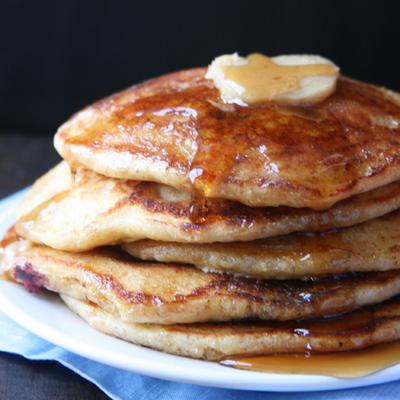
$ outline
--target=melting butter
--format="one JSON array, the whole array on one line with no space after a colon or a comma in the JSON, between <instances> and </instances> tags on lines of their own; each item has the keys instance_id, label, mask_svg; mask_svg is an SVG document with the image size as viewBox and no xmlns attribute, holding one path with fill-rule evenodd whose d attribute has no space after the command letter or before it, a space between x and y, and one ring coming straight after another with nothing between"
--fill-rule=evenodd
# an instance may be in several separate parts
<instances>
[{"instance_id":1,"label":"melting butter","mask_svg":"<svg viewBox=\"0 0 400 400\"><path fill-rule=\"evenodd\" d=\"M339 69L330 61L319 56L303 55L289 55L270 58L260 54L256 53L244 58L236 54L217 57L208 68L206 78L211 79L220 91L222 99L227 103L235 103L243 106L263 102L271 101L289 105L311 105L322 101L334 92Z\"/></svg>"}]
</instances>

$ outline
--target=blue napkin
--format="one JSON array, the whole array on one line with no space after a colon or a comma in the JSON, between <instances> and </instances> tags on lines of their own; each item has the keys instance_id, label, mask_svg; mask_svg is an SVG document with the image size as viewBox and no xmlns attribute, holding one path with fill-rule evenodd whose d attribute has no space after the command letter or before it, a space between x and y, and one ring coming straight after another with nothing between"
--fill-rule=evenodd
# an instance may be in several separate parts
<instances>
[{"instance_id":1,"label":"blue napkin","mask_svg":"<svg viewBox=\"0 0 400 400\"><path fill-rule=\"evenodd\" d=\"M52 360L60 363L96 385L112 399L179 400L214 400L218 399L231 400L268 400L272 399L279 400L283 399L292 400L333 400L337 399L368 400L381 400L398 398L400 391L400 381L396 382L362 388L325 392L293 393L271 393L240 391L202 387L200 386L171 382L143 376L114 368L83 358L51 344L32 334L9 319L4 314L0 313L0 351L17 354L31 360ZM18 193L0 202L0 212L17 196L21 196L22 193Z\"/></svg>"}]
</instances>

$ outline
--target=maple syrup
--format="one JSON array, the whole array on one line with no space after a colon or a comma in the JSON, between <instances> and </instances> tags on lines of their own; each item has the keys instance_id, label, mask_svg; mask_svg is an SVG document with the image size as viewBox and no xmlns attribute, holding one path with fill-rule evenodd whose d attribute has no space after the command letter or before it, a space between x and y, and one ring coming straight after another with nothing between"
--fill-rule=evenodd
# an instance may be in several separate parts
<instances>
[{"instance_id":1,"label":"maple syrup","mask_svg":"<svg viewBox=\"0 0 400 400\"><path fill-rule=\"evenodd\" d=\"M204 78L205 69L196 69L166 76L133 88L91 106L80 119L73 119L56 134L66 153L67 161L93 168L94 164L79 156L83 154L106 155L103 160L123 160L127 157L139 158L163 171L161 175L139 175L129 173L118 163L107 162L95 171L111 176L125 179L156 180L179 189L194 192L204 197L231 199L254 207L284 205L298 207L325 208L340 198L345 198L349 192L365 174L375 175L386 169L396 160L400 140L396 130L370 124L373 116L382 118L386 115L400 119L399 107L393 103L386 101L376 89L344 78L338 79L335 93L326 100L311 107L283 106L269 102L243 107L222 105L219 92L210 81ZM76 134L71 134L71 124L77 123ZM75 155L73 149L81 149Z\"/></svg>"},{"instance_id":2,"label":"maple syrup","mask_svg":"<svg viewBox=\"0 0 400 400\"><path fill-rule=\"evenodd\" d=\"M326 352L318 352L313 350L313 336L317 339L319 335L332 334L332 337L341 336L345 338L359 331L373 331L377 321L373 308L367 308L343 315L311 321L294 321L274 323L275 327L289 331L294 335L300 335L308 338L303 352L259 355L240 355L227 357L221 361L222 365L239 369L263 372L291 374L302 374L325 375L343 378L353 378L367 375L396 364L400 362L400 341L379 344L363 349L346 351Z\"/></svg>"},{"instance_id":3,"label":"maple syrup","mask_svg":"<svg viewBox=\"0 0 400 400\"><path fill-rule=\"evenodd\" d=\"M229 357L221 362L222 365L245 370L264 372L288 374L302 374L325 375L343 378L354 378L364 376L380 370L394 365L400 362L400 342L393 342L373 346L367 349L341 352L312 354L308 353L300 354L286 354L255 356L245 356Z\"/></svg>"}]
</instances>

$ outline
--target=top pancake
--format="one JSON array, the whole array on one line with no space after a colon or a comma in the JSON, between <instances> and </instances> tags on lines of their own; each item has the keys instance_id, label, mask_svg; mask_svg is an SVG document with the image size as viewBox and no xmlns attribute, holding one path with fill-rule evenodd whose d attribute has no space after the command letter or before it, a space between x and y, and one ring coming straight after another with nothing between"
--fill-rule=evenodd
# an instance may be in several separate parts
<instances>
[{"instance_id":1,"label":"top pancake","mask_svg":"<svg viewBox=\"0 0 400 400\"><path fill-rule=\"evenodd\" d=\"M223 104L212 82L204 78L205 69L201 68L173 73L138 85L93 104L74 116L60 128L55 137L55 147L71 165L81 165L110 177L160 182L176 188L194 192L201 196L235 200L251 206L271 206L310 207L316 209L328 208L336 202L352 195L376 188L400 178L398 151L400 143L400 96L392 92L343 77L339 77L336 92L323 102L308 108L286 107L268 103L247 107Z\"/></svg>"}]
</instances>

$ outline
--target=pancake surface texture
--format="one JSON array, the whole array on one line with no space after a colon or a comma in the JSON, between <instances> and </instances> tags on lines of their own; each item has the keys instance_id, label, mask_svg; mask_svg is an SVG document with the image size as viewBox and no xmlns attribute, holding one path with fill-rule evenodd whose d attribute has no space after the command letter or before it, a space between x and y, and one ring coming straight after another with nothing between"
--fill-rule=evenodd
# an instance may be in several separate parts
<instances>
[{"instance_id":1,"label":"pancake surface texture","mask_svg":"<svg viewBox=\"0 0 400 400\"><path fill-rule=\"evenodd\" d=\"M9 239L4 251L1 263L6 278L16 281L35 291L41 287L82 300L89 300L107 311L120 316L124 321L168 324L213 321L221 321L251 318L278 320L304 319L347 312L363 306L378 303L400 293L400 271L342 275L308 281L296 280L279 281L250 279L226 274L206 273L190 266L158 263L144 263L133 259L117 249L99 249L84 253L68 253L20 240Z\"/></svg>"},{"instance_id":2,"label":"pancake surface texture","mask_svg":"<svg viewBox=\"0 0 400 400\"><path fill-rule=\"evenodd\" d=\"M103 245L146 239L166 241L195 243L245 241L285 234L296 231L322 231L338 227L349 226L390 212L400 207L400 181L344 200L325 211L317 211L307 208L300 209L283 207L251 208L236 202L209 199L193 203L190 195L166 186L154 183L122 180L104 177L89 170L80 168L72 175L66 163L61 163L36 182L20 208L16 228L19 235L34 242L41 243L54 248L70 251L83 251Z\"/></svg>"},{"instance_id":3,"label":"pancake surface texture","mask_svg":"<svg viewBox=\"0 0 400 400\"><path fill-rule=\"evenodd\" d=\"M106 312L102 309L86 302L81 301L65 296L61 297L69 307L95 328L107 334L141 345L174 354L203 359L214 360L219 360L225 357L240 354L303 353L312 348L314 353L345 351L362 349L374 345L389 342L400 339L400 303L398 299L350 314L346 316L323 321L295 322L284 323L262 322L240 322L213 324L163 325L126 323L116 316ZM299 334L306 330L310 332L310 336Z\"/></svg>"},{"instance_id":4,"label":"pancake surface texture","mask_svg":"<svg viewBox=\"0 0 400 400\"><path fill-rule=\"evenodd\" d=\"M97 102L72 116L56 133L53 144L64 160L36 181L18 209L16 222L0 243L0 278L19 284L34 294L46 289L58 294L68 307L96 329L129 342L178 355L207 360L219 360L236 355L323 353L358 350L400 339L400 94L342 76L334 63L317 56L297 55L281 57L281 64L255 53L247 61L236 54L214 59L214 82L205 78L205 67L171 73L136 85ZM237 89L248 97L236 96ZM235 96L220 97L233 91Z\"/></svg>"},{"instance_id":5,"label":"pancake surface texture","mask_svg":"<svg viewBox=\"0 0 400 400\"><path fill-rule=\"evenodd\" d=\"M74 166L81 165L107 176L120 178L158 182L205 197L235 200L251 206L271 206L310 207L316 209L328 208L337 201L400 179L400 170L398 150L400 143L400 96L390 91L339 76L336 91L323 102L308 108L286 107L268 103L246 107L224 104L212 82L204 78L205 69L200 68L174 73L142 83L98 102L76 114L60 128L55 137L55 146L64 159Z\"/></svg>"},{"instance_id":6,"label":"pancake surface texture","mask_svg":"<svg viewBox=\"0 0 400 400\"><path fill-rule=\"evenodd\" d=\"M351 227L320 233L299 233L248 242L197 244L167 242L144 240L123 244L122 248L135 257L145 260L153 260L161 262L175 262L192 264L205 271L217 271L252 276L260 278L281 279L298 278L351 272L392 270L400 268L400 211L396 211L390 214Z\"/></svg>"}]
</instances>

